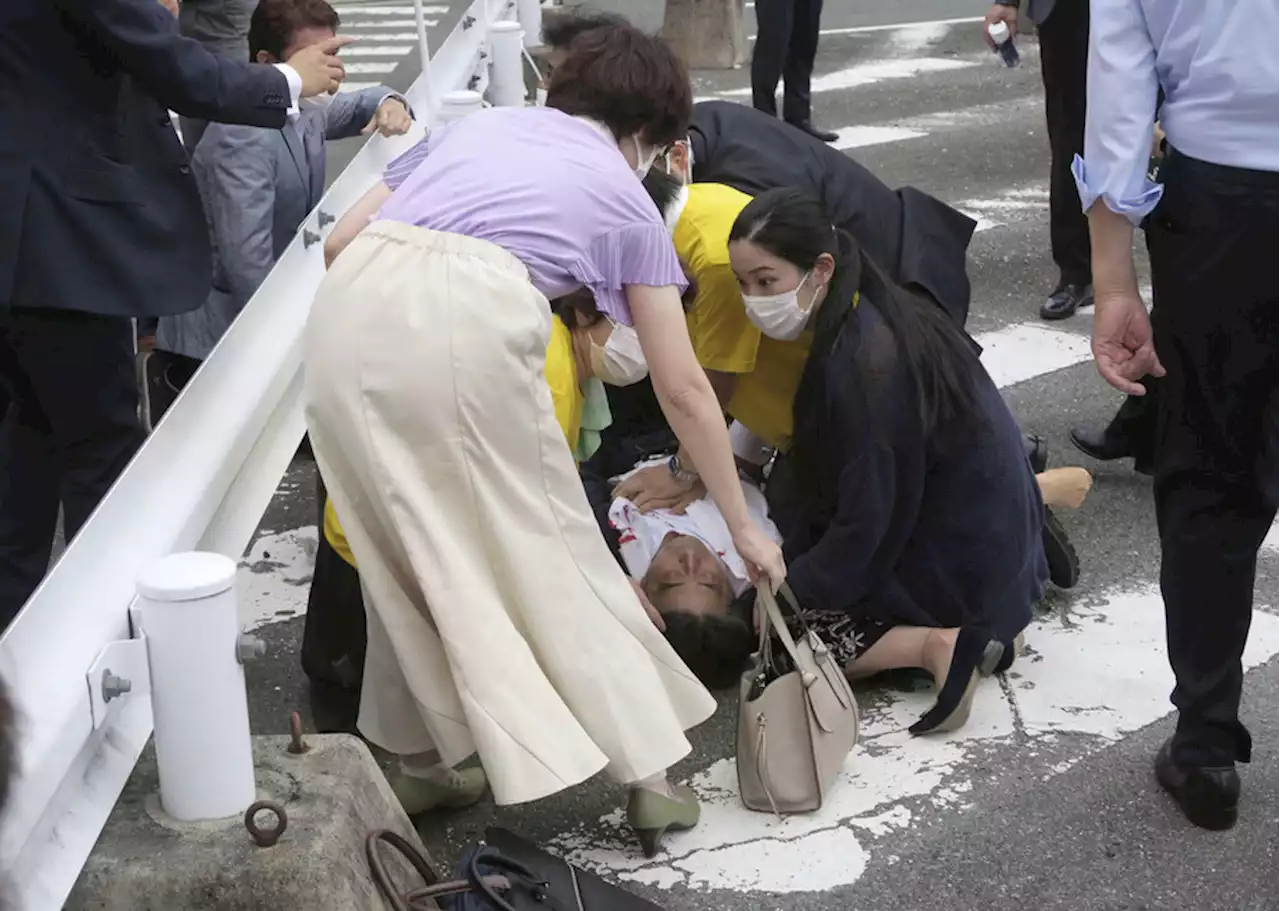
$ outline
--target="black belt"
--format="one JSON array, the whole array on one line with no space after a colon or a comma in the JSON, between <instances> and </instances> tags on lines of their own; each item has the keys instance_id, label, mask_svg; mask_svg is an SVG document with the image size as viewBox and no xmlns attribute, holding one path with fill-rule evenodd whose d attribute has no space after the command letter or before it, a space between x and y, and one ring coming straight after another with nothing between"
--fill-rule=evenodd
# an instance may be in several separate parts
<instances>
[{"instance_id":1,"label":"black belt","mask_svg":"<svg viewBox=\"0 0 1280 911\"><path fill-rule=\"evenodd\" d=\"M1277 171L1252 169L1209 162L1192 157L1181 152L1170 144L1161 168L1162 175L1167 174L1170 167L1175 168L1192 177L1202 177L1210 180L1227 182L1233 185L1254 188L1275 193L1280 182L1280 175Z\"/></svg>"}]
</instances>

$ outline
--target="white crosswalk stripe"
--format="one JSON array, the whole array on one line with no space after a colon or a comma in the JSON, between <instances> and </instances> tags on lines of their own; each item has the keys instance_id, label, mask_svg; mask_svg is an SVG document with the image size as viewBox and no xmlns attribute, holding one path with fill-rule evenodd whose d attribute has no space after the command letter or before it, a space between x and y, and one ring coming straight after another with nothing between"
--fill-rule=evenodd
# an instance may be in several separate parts
<instances>
[{"instance_id":1,"label":"white crosswalk stripe","mask_svg":"<svg viewBox=\"0 0 1280 911\"><path fill-rule=\"evenodd\" d=\"M335 6L341 18L340 32L357 40L340 52L349 78L340 88L340 92L354 92L381 84L368 77L385 77L395 72L402 61L410 59L418 50L417 24L413 5L346 3ZM451 8L444 5L428 5L423 7L425 25L430 30L439 26Z\"/></svg>"},{"instance_id":2,"label":"white crosswalk stripe","mask_svg":"<svg viewBox=\"0 0 1280 911\"><path fill-rule=\"evenodd\" d=\"M667 840L663 854L649 861L638 856L620 811L583 817L579 804L558 798L513 818L528 832L586 866L648 893L673 911L712 907L728 911L805 905L819 911L852 906L822 899L824 891L851 888L893 867L900 841L990 810L990 778L1015 763L1038 788L1059 788L1072 769L1168 715L1172 679L1166 658L1156 542L1148 483L1121 465L1101 467L1068 449L1066 422L1100 417L1115 405L1090 362L1091 310L1054 324L1039 320L1035 311L1057 277L1049 255L1048 154L1035 38L1019 36L1025 68L1008 72L994 63L976 36L977 16L914 23L825 28L813 87L817 122L838 132L836 145L894 186L918 185L978 221L968 267L973 287L970 329L983 347L982 362L1029 431L1053 427L1053 465L1085 464L1102 478L1085 509L1063 518L1082 553L1082 583L1074 592L1052 591L1027 635L1030 651L1003 680L982 683L967 727L938 739L911 739L904 730L933 702L931 692L875 692L864 698L864 745L851 756L827 805L815 813L783 819L743 810L737 795L732 736L692 734L700 762L682 777L704 804L698 828ZM255 629L304 616L317 530L269 519L240 570L242 621ZM348 71L371 79L412 51L411 7L376 5L387 12L355 19L368 8L351 3L341 8L362 38L379 17L395 25L350 59ZM1280 555L1280 533L1274 524L1260 550L1257 607L1243 663L1252 670L1273 661L1280 647L1274 579ZM749 69L731 73L695 73L696 96L750 103ZM424 835L430 847L450 844L453 820ZM466 819L466 826L483 828L486 810ZM1144 264L1139 266L1144 300L1151 297ZM1089 507L1104 497L1126 508ZM613 806L612 797L590 805Z\"/></svg>"}]
</instances>

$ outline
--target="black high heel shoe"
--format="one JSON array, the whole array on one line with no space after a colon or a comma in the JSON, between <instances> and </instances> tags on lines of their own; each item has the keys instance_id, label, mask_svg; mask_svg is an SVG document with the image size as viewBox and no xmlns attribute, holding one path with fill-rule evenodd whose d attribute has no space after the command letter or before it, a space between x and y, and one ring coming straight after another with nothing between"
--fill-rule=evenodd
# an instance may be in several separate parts
<instances>
[{"instance_id":1,"label":"black high heel shoe","mask_svg":"<svg viewBox=\"0 0 1280 911\"><path fill-rule=\"evenodd\" d=\"M951 732L961 727L968 721L974 696L984 664L994 668L1003 660L1005 650L998 640L993 640L989 630L983 626L968 626L960 629L946 678L939 690L934 706L908 729L912 735Z\"/></svg>"}]
</instances>

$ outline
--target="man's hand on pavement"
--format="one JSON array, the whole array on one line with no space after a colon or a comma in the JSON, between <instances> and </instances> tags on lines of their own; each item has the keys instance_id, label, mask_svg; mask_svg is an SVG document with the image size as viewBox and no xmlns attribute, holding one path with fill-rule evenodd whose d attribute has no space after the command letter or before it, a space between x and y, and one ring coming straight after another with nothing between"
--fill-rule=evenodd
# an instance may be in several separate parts
<instances>
[{"instance_id":1,"label":"man's hand on pavement","mask_svg":"<svg viewBox=\"0 0 1280 911\"><path fill-rule=\"evenodd\" d=\"M407 107L401 99L393 97L389 97L380 104L373 117L361 132L366 135L371 134L375 130L384 136L396 136L406 134L412 126L413 120Z\"/></svg>"},{"instance_id":2,"label":"man's hand on pavement","mask_svg":"<svg viewBox=\"0 0 1280 911\"><path fill-rule=\"evenodd\" d=\"M297 72L301 80L302 86L301 97L306 98L325 93L336 92L345 77L345 70L342 62L337 55L340 49L352 43L354 39L347 36L337 36L299 50L285 63Z\"/></svg>"},{"instance_id":3,"label":"man's hand on pavement","mask_svg":"<svg viewBox=\"0 0 1280 911\"><path fill-rule=\"evenodd\" d=\"M1155 350L1149 314L1135 288L1129 291L1101 294L1096 297L1093 324L1092 349L1098 371L1106 381L1119 390L1131 395L1143 396L1146 390L1139 381L1146 375L1160 377L1166 374Z\"/></svg>"},{"instance_id":4,"label":"man's hand on pavement","mask_svg":"<svg viewBox=\"0 0 1280 911\"><path fill-rule=\"evenodd\" d=\"M994 49L995 45L989 33L989 27L997 22L1004 22L1008 25L1010 36L1017 34L1018 11L1016 7L1002 4L994 4L984 18L982 28L983 37L988 46Z\"/></svg>"}]
</instances>

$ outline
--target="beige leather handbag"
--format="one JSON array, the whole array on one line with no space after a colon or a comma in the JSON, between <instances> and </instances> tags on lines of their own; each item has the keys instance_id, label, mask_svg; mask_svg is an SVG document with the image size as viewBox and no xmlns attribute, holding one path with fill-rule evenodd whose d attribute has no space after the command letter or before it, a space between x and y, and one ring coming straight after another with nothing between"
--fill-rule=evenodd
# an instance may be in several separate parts
<instances>
[{"instance_id":1,"label":"beige leather handbag","mask_svg":"<svg viewBox=\"0 0 1280 911\"><path fill-rule=\"evenodd\" d=\"M804 622L793 594L785 583L779 592L800 621L802 636L798 642L793 639L776 599L766 585L758 589L757 604L760 632L760 646L741 682L737 740L737 769L741 798L749 809L780 814L817 810L858 738L859 724L858 707L843 672L824 643Z\"/></svg>"}]
</instances>

